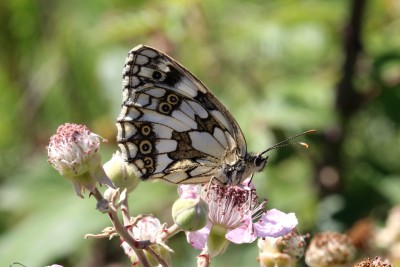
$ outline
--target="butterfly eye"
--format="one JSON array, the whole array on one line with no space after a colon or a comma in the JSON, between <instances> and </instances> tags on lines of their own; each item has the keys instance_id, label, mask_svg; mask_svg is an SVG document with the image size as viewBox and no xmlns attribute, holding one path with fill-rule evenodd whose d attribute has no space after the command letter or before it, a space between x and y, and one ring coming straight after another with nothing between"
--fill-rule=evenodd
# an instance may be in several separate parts
<instances>
[{"instance_id":1,"label":"butterfly eye","mask_svg":"<svg viewBox=\"0 0 400 267\"><path fill-rule=\"evenodd\" d=\"M257 167L260 167L265 161L265 159L259 156L257 157L256 157L254 161L254 165Z\"/></svg>"},{"instance_id":2,"label":"butterfly eye","mask_svg":"<svg viewBox=\"0 0 400 267\"><path fill-rule=\"evenodd\" d=\"M156 80L158 80L162 78L162 74L158 71L154 71L152 75L152 78Z\"/></svg>"}]
</instances>

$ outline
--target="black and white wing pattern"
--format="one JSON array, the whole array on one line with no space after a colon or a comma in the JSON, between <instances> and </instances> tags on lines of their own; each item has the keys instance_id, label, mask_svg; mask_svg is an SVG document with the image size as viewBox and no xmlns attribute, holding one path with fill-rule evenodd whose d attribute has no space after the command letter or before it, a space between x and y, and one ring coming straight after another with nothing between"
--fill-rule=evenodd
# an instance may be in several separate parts
<instances>
[{"instance_id":1,"label":"black and white wing pattern","mask_svg":"<svg viewBox=\"0 0 400 267\"><path fill-rule=\"evenodd\" d=\"M241 182L234 180L242 179L241 175L246 172L244 164L249 157L247 153L245 139L239 126L235 119L222 103L207 89L205 85L184 67L167 55L151 47L140 45L129 51L123 71L123 95L122 110L117 120L118 135L117 140L122 155L125 161L133 166L138 177L143 180L152 179L164 180L175 184L206 183L212 179L221 184L229 184Z\"/></svg>"}]
</instances>

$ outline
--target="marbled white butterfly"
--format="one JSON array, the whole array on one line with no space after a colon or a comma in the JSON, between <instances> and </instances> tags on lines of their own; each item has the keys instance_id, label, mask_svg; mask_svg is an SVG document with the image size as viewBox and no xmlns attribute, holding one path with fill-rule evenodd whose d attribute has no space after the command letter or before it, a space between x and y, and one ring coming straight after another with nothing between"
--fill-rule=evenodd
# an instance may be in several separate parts
<instances>
[{"instance_id":1,"label":"marbled white butterfly","mask_svg":"<svg viewBox=\"0 0 400 267\"><path fill-rule=\"evenodd\" d=\"M264 169L268 158L263 156L265 152L280 146L292 138L278 144L259 154L248 153L244 136L236 120L223 104L216 98L206 86L183 66L167 55L151 47L140 45L131 50L128 54L123 71L123 95L122 110L117 120L118 135L117 140L122 156L126 162L133 167L138 177L143 180L152 179L158 179L177 184L189 184L206 183L210 181L225 185L238 184L247 178Z\"/></svg>"}]
</instances>

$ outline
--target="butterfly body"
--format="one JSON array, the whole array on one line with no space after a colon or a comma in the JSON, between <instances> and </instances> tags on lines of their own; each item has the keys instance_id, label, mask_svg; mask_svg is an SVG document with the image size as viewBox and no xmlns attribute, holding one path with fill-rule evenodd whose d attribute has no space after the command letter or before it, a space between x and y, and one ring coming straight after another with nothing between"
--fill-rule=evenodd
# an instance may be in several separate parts
<instances>
[{"instance_id":1,"label":"butterfly body","mask_svg":"<svg viewBox=\"0 0 400 267\"><path fill-rule=\"evenodd\" d=\"M117 120L118 135L117 140L122 156L126 162L133 167L137 176L143 180L154 179L163 180L174 184L195 183L206 183L211 180L220 184L237 184L249 177L255 172L263 170L268 158L261 155L248 153L245 139L239 126L233 116L219 100L207 89L205 85L185 68L169 56L151 47L140 45L129 51L123 72L123 97L122 110Z\"/></svg>"}]
</instances>

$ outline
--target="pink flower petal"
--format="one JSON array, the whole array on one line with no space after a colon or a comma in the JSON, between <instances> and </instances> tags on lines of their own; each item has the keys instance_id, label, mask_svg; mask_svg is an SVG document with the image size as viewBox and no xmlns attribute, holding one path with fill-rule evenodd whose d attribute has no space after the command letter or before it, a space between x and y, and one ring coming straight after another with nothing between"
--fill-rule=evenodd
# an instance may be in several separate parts
<instances>
[{"instance_id":1,"label":"pink flower petal","mask_svg":"<svg viewBox=\"0 0 400 267\"><path fill-rule=\"evenodd\" d=\"M199 185L187 185L183 184L185 185L180 185L178 188L178 193L181 199L195 199L199 197L199 192L200 188Z\"/></svg>"},{"instance_id":2,"label":"pink flower petal","mask_svg":"<svg viewBox=\"0 0 400 267\"><path fill-rule=\"evenodd\" d=\"M278 237L286 234L290 232L298 223L298 221L294 213L287 214L276 209L272 209L263 214L260 221L259 221L253 225L254 227L255 235L262 238L267 237Z\"/></svg>"},{"instance_id":3,"label":"pink flower petal","mask_svg":"<svg viewBox=\"0 0 400 267\"><path fill-rule=\"evenodd\" d=\"M186 232L187 242L191 245L196 249L201 250L206 246L207 239L209 235L212 224L211 222L208 222L206 226L200 230L198 231L190 232Z\"/></svg>"},{"instance_id":4,"label":"pink flower petal","mask_svg":"<svg viewBox=\"0 0 400 267\"><path fill-rule=\"evenodd\" d=\"M251 243L258 237L254 235L251 218L252 217L248 216L246 218L241 225L241 226L235 229L231 230L229 230L225 237L230 241L237 244L246 243Z\"/></svg>"}]
</instances>

